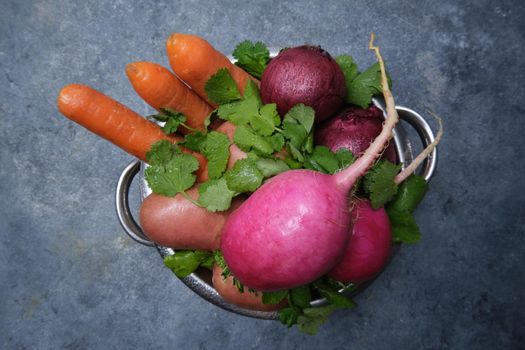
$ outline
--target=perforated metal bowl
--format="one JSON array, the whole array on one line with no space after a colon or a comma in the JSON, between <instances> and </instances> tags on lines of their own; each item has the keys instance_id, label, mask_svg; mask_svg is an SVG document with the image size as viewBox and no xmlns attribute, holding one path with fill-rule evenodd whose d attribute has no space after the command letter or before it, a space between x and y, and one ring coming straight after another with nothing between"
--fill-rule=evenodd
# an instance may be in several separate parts
<instances>
[{"instance_id":1,"label":"perforated metal bowl","mask_svg":"<svg viewBox=\"0 0 525 350\"><path fill-rule=\"evenodd\" d=\"M135 241L149 247L155 247L162 258L175 253L171 248L163 247L156 244L147 237L139 226L131 213L128 199L131 182L138 174L140 183L141 201L152 192L144 179L144 171L146 164L136 159L124 169L118 180L115 199L118 218L125 232ZM264 319L278 319L277 312L256 311L243 308L229 303L222 298L213 287L211 280L211 273L203 268L182 279L183 283L204 299L222 308L242 315ZM434 141L434 135L430 127L424 118L414 110L397 105L397 110L401 120L407 122L418 134L424 148ZM398 123L394 131L394 142L398 160L403 164L408 164L413 160L412 144L402 123ZM420 168L419 174L428 182L431 178L437 166L437 148L431 154ZM366 288L372 281L368 281L359 285L351 292L351 296L358 294ZM380 99L374 99L372 104L385 111L384 101ZM312 306L319 306L325 303L324 298L312 301ZM398 247L394 247L393 254L394 256ZM277 51L273 50L272 56L276 55Z\"/></svg>"}]
</instances>

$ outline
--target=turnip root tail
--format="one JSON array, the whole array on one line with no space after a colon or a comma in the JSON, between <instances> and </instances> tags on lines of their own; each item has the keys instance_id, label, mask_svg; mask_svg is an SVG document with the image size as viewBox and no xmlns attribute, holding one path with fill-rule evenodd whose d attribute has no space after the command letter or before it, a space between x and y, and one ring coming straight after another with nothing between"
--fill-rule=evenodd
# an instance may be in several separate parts
<instances>
[{"instance_id":1,"label":"turnip root tail","mask_svg":"<svg viewBox=\"0 0 525 350\"><path fill-rule=\"evenodd\" d=\"M381 132L358 160L348 168L334 175L337 185L345 190L349 190L354 185L358 178L365 174L368 169L382 153L384 148L387 143L393 136L393 130L399 119L395 106L395 102L392 94L389 88L388 82L383 60L378 47L374 45L375 34L372 32L369 44L369 49L374 51L380 66L381 74L382 91L386 103L387 117L385 121Z\"/></svg>"},{"instance_id":2,"label":"turnip root tail","mask_svg":"<svg viewBox=\"0 0 525 350\"><path fill-rule=\"evenodd\" d=\"M437 134L435 137L434 141L425 148L412 162L412 163L397 175L394 180L396 184L400 184L402 182L415 171L418 166L425 160L436 147L439 143L441 139L443 134L443 130L442 119L433 112L429 111L430 114L437 119L439 125L439 129Z\"/></svg>"}]
</instances>

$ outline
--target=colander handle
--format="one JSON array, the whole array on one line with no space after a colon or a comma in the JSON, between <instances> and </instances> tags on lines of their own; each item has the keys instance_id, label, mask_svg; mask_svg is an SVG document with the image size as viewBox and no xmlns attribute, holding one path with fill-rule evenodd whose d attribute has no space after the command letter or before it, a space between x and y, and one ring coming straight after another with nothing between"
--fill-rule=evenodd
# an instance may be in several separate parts
<instances>
[{"instance_id":1,"label":"colander handle","mask_svg":"<svg viewBox=\"0 0 525 350\"><path fill-rule=\"evenodd\" d=\"M129 198L129 190L133 179L138 173L140 169L140 160L135 160L128 165L123 171L118 180L117 184L115 200L117 216L121 225L127 234L135 241L146 246L154 247L155 245L144 233L134 218L130 210L128 196Z\"/></svg>"},{"instance_id":2,"label":"colander handle","mask_svg":"<svg viewBox=\"0 0 525 350\"><path fill-rule=\"evenodd\" d=\"M417 112L409 108L397 105L396 106L396 110L398 113L400 119L408 123L417 133L420 139L424 149L434 141L435 137L431 128L427 121ZM435 172L437 165L437 146L425 160L423 164L423 167L419 175L423 177L427 183L429 182ZM377 97L373 99L374 105L382 110L386 119L386 104L383 98ZM405 164L407 167L409 164Z\"/></svg>"},{"instance_id":3,"label":"colander handle","mask_svg":"<svg viewBox=\"0 0 525 350\"><path fill-rule=\"evenodd\" d=\"M422 143L424 149L434 141L434 134L431 128L425 119L418 113L411 109L400 106L396 106L400 119L407 122L418 134ZM422 171L420 175L428 182L430 181L437 167L437 146L428 157L424 160Z\"/></svg>"}]
</instances>

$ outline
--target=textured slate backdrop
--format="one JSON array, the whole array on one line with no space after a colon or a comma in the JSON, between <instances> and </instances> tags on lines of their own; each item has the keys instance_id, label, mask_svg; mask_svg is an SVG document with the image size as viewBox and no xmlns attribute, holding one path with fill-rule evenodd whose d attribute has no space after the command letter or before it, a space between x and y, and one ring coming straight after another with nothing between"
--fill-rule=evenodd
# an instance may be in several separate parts
<instances>
[{"instance_id":1,"label":"textured slate backdrop","mask_svg":"<svg viewBox=\"0 0 525 350\"><path fill-rule=\"evenodd\" d=\"M148 2L115 1L104 5L98 1L1 1L0 8L0 349L48 348L142 348L199 349L250 348L296 349L341 348L366 349L518 348L524 341L525 309L524 284L525 164L523 157L524 107L525 6L522 1L361 1L312 1L301 4L289 1ZM318 43L335 55L350 52L363 67L375 60L366 47L370 31L376 31L391 73L397 102L423 112L428 107L445 117L446 135L440 147L439 169L431 184L431 190L416 215L425 238L417 245L405 247L371 288L357 298L358 310L336 313L315 338L282 327L279 323L246 318L223 311L194 295L163 266L156 252L130 241L119 226L114 211L113 195L117 177L132 158L60 116L54 104L59 88L69 82L89 83L145 115L152 110L135 95L124 74L124 64L136 60L150 60L167 65L163 42L172 31L200 34L228 54L241 39L259 39L272 46Z\"/></svg>"}]
</instances>

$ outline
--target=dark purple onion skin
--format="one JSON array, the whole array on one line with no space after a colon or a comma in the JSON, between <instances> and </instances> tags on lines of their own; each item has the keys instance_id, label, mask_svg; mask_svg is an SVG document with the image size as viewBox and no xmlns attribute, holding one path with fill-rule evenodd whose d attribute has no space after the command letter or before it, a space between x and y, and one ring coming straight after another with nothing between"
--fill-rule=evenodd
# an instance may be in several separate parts
<instances>
[{"instance_id":1,"label":"dark purple onion skin","mask_svg":"<svg viewBox=\"0 0 525 350\"><path fill-rule=\"evenodd\" d=\"M321 124L316 128L315 135L315 144L326 146L334 152L341 148L347 148L352 151L354 155L359 156L363 154L373 140L380 134L384 120L383 114L381 110L374 106L364 109L352 106L344 109L332 118ZM393 142L392 140L383 154L383 158L395 163L397 162L397 157Z\"/></svg>"},{"instance_id":2,"label":"dark purple onion skin","mask_svg":"<svg viewBox=\"0 0 525 350\"><path fill-rule=\"evenodd\" d=\"M283 49L266 67L261 78L260 90L263 103L276 103L279 113L282 117L294 106L301 103L312 107L316 111L315 121L320 122L334 114L343 106L346 93L345 79L342 71L336 61L331 57L329 53L317 46L300 46L295 48Z\"/></svg>"}]
</instances>

